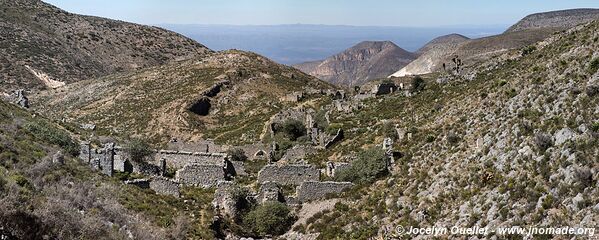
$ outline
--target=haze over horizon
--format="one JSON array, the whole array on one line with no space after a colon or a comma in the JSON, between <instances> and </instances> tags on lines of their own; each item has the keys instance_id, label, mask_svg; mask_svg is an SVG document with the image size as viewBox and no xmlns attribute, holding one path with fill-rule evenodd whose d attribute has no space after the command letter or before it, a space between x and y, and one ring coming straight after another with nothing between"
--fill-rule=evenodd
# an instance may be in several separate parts
<instances>
[{"instance_id":1,"label":"haze over horizon","mask_svg":"<svg viewBox=\"0 0 599 240\"><path fill-rule=\"evenodd\" d=\"M533 13L575 8L598 8L599 4L594 0L582 0L566 1L550 0L540 4L534 1L507 0L500 3L494 2L467 0L458 0L449 4L439 0L427 0L415 2L385 0L379 1L375 4L356 0L338 0L326 1L261 0L251 1L235 0L225 1L209 0L197 1L175 0L166 2L157 0L130 0L126 1L108 0L43 0L49 3L73 13L97 16L166 28L192 38L214 50L239 49L258 53L283 64L292 64L323 59L346 49L362 41L391 41L409 51L415 51L433 38L447 34L456 33L475 38L499 34L524 17Z\"/></svg>"},{"instance_id":2,"label":"haze over horizon","mask_svg":"<svg viewBox=\"0 0 599 240\"><path fill-rule=\"evenodd\" d=\"M74 13L98 16L145 24L205 24L250 25L311 24L365 26L437 27L442 26L477 25L503 25L510 24L532 13L575 8L598 8L599 4L594 0L574 0L570 1L548 0L539 5L537 1L508 0L499 2L467 0L452 1L451 4L440 0L404 1L382 0L375 4L357 0L335 0L327 1L307 0L303 1L283 0L257 0L253 1L233 0L226 1L208 0L198 1L174 0L166 2L158 0L131 0L127 1L107 0L44 0L47 2Z\"/></svg>"}]
</instances>

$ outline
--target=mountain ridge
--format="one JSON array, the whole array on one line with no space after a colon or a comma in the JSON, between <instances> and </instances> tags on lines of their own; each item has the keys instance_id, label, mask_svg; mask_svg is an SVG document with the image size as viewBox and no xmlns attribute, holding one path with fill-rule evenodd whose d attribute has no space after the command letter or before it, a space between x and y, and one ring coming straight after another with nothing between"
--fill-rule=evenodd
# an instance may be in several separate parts
<instances>
[{"instance_id":1,"label":"mountain ridge","mask_svg":"<svg viewBox=\"0 0 599 240\"><path fill-rule=\"evenodd\" d=\"M373 79L381 78L386 76L398 67L404 66L417 56L403 49L389 41L363 41L344 51L321 61L310 62L293 66L304 72L336 85L349 87L363 84Z\"/></svg>"},{"instance_id":2,"label":"mountain ridge","mask_svg":"<svg viewBox=\"0 0 599 240\"><path fill-rule=\"evenodd\" d=\"M199 43L176 33L156 27L147 26L103 18L69 13L39 0L2 0L0 10L0 90L10 91L19 88L33 89L50 88L90 78L152 66L160 65L168 62L189 59L204 56L212 51ZM43 84L52 81L58 84Z\"/></svg>"}]
</instances>

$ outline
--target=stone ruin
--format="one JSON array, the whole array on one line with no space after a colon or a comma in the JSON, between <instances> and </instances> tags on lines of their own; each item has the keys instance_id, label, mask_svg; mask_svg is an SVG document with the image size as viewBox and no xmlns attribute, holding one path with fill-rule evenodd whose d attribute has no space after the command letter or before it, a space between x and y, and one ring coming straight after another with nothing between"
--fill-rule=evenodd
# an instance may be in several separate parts
<instances>
[{"instance_id":1,"label":"stone ruin","mask_svg":"<svg viewBox=\"0 0 599 240\"><path fill-rule=\"evenodd\" d=\"M175 179L181 183L181 184L194 186L199 187L207 188L216 186L219 181L226 181L226 170L224 165L208 164L190 164L177 171L176 174Z\"/></svg>"},{"instance_id":2,"label":"stone ruin","mask_svg":"<svg viewBox=\"0 0 599 240\"><path fill-rule=\"evenodd\" d=\"M373 94L376 96L391 94L395 92L399 89L398 86L393 83L382 83L374 86L371 92Z\"/></svg>"},{"instance_id":3,"label":"stone ruin","mask_svg":"<svg viewBox=\"0 0 599 240\"><path fill-rule=\"evenodd\" d=\"M311 141L313 145L317 146L321 148L329 148L334 144L342 140L344 135L342 130L337 131L335 135L331 135L317 128L313 115L316 113L313 109L305 109L301 108L299 109L289 109L281 112L275 115L268 124L271 136L274 137L276 125L284 122L291 119L301 121L306 128L307 134Z\"/></svg>"},{"instance_id":4,"label":"stone ruin","mask_svg":"<svg viewBox=\"0 0 599 240\"><path fill-rule=\"evenodd\" d=\"M178 198L180 197L179 183L173 180L167 178L161 177L156 177L152 179L151 180L149 184L149 188L153 190L157 193L163 195L169 195Z\"/></svg>"},{"instance_id":5,"label":"stone ruin","mask_svg":"<svg viewBox=\"0 0 599 240\"><path fill-rule=\"evenodd\" d=\"M294 161L303 159L307 156L316 153L316 149L314 147L310 146L301 145L297 145L290 149L286 151L286 152L281 159L281 160L286 161Z\"/></svg>"},{"instance_id":6,"label":"stone ruin","mask_svg":"<svg viewBox=\"0 0 599 240\"><path fill-rule=\"evenodd\" d=\"M275 182L264 182L260 187L259 191L256 198L257 202L262 203L268 202L271 201L284 202L285 200L283 195L281 191L281 187Z\"/></svg>"},{"instance_id":7,"label":"stone ruin","mask_svg":"<svg viewBox=\"0 0 599 240\"><path fill-rule=\"evenodd\" d=\"M346 169L349 169L351 166L351 164L346 162L327 162L326 167L326 175L329 177L335 177L336 173L337 173Z\"/></svg>"},{"instance_id":8,"label":"stone ruin","mask_svg":"<svg viewBox=\"0 0 599 240\"><path fill-rule=\"evenodd\" d=\"M15 91L8 95L8 102L14 103L14 104L18 105L23 108L29 108L29 101L27 97L25 95L25 91L22 89L18 89L20 90L15 90Z\"/></svg>"},{"instance_id":9,"label":"stone ruin","mask_svg":"<svg viewBox=\"0 0 599 240\"><path fill-rule=\"evenodd\" d=\"M301 203L307 202L324 198L332 194L338 194L354 186L354 184L350 182L326 182L308 181L303 183L296 189L296 200Z\"/></svg>"},{"instance_id":10,"label":"stone ruin","mask_svg":"<svg viewBox=\"0 0 599 240\"><path fill-rule=\"evenodd\" d=\"M284 185L298 185L303 182L310 181L320 181L320 170L310 165L280 165L270 164L272 165L267 165L260 170L258 174L258 183L275 182Z\"/></svg>"},{"instance_id":11,"label":"stone ruin","mask_svg":"<svg viewBox=\"0 0 599 240\"><path fill-rule=\"evenodd\" d=\"M200 116L207 116L210 112L212 105L212 98L216 97L221 91L224 86L228 85L231 82L227 80L223 80L216 83L212 86L201 93L199 98L187 106L187 110L196 114Z\"/></svg>"},{"instance_id":12,"label":"stone ruin","mask_svg":"<svg viewBox=\"0 0 599 240\"><path fill-rule=\"evenodd\" d=\"M178 198L180 197L179 183L170 179L162 177L155 177L151 179L137 179L124 181L124 184L134 186L145 189L150 189L161 195L165 195L172 196Z\"/></svg>"}]
</instances>

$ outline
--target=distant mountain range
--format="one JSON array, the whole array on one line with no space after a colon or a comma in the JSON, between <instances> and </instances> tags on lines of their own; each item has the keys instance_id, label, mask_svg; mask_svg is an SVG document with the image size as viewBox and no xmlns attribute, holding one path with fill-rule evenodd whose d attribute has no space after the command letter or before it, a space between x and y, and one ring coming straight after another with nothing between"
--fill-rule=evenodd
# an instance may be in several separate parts
<instances>
[{"instance_id":1,"label":"distant mountain range","mask_svg":"<svg viewBox=\"0 0 599 240\"><path fill-rule=\"evenodd\" d=\"M411 53L401 48L389 41L374 42L372 41L367 41L358 44L340 53L321 61L310 62L297 65L293 65L304 72L329 82L336 85L345 86L352 86L361 85L372 79L383 78L394 72L397 69L405 66L416 58L417 54Z\"/></svg>"},{"instance_id":2,"label":"distant mountain range","mask_svg":"<svg viewBox=\"0 0 599 240\"><path fill-rule=\"evenodd\" d=\"M408 51L415 51L435 37L457 32L472 38L488 36L501 33L509 26L507 25L477 26L454 26L430 28L397 27L357 26L309 25L302 24L262 26L207 25L182 25L162 24L161 27L183 34L201 43L214 50L222 50L235 49L256 52L282 64L292 65L301 63L321 60L343 51L363 41L390 41Z\"/></svg>"}]
</instances>

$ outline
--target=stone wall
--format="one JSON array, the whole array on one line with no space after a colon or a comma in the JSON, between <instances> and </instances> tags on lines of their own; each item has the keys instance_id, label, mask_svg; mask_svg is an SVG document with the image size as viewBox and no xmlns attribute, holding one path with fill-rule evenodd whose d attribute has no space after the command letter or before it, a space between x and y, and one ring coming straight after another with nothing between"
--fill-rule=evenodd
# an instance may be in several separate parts
<instances>
[{"instance_id":1,"label":"stone wall","mask_svg":"<svg viewBox=\"0 0 599 240\"><path fill-rule=\"evenodd\" d=\"M320 177L320 170L310 165L267 165L259 171L258 176L258 183L271 182L276 182L283 185L298 185L303 182L310 181L319 181Z\"/></svg>"},{"instance_id":2,"label":"stone wall","mask_svg":"<svg viewBox=\"0 0 599 240\"><path fill-rule=\"evenodd\" d=\"M177 171L175 178L178 181L182 184L207 188L216 186L218 182L226 180L225 177L225 170L223 165L205 164L190 164Z\"/></svg>"},{"instance_id":3,"label":"stone wall","mask_svg":"<svg viewBox=\"0 0 599 240\"><path fill-rule=\"evenodd\" d=\"M336 173L338 173L343 170L348 169L351 167L351 164L346 162L327 162L326 173L326 175L330 177L334 177Z\"/></svg>"},{"instance_id":4,"label":"stone wall","mask_svg":"<svg viewBox=\"0 0 599 240\"><path fill-rule=\"evenodd\" d=\"M227 154L223 153L217 153L195 152L174 151L166 150L159 150L155 157L156 162L161 159L165 159L167 166L176 169L182 168L187 165L194 164L220 164L228 158Z\"/></svg>"},{"instance_id":5,"label":"stone wall","mask_svg":"<svg viewBox=\"0 0 599 240\"><path fill-rule=\"evenodd\" d=\"M354 185L350 182L321 182L311 181L309 182L303 182L297 189L296 196L296 200L300 202L306 202L320 199L325 197L330 194L338 194L352 187Z\"/></svg>"},{"instance_id":6,"label":"stone wall","mask_svg":"<svg viewBox=\"0 0 599 240\"><path fill-rule=\"evenodd\" d=\"M344 133L342 129L339 129L334 137L327 141L324 147L328 149L329 148L333 146L335 144L341 141L344 137Z\"/></svg>"},{"instance_id":7,"label":"stone wall","mask_svg":"<svg viewBox=\"0 0 599 240\"><path fill-rule=\"evenodd\" d=\"M149 184L149 188L153 190L157 193L163 195L169 195L178 198L180 197L179 183L176 182L170 179L159 177L152 179Z\"/></svg>"},{"instance_id":8,"label":"stone wall","mask_svg":"<svg viewBox=\"0 0 599 240\"><path fill-rule=\"evenodd\" d=\"M311 146L307 146L299 145L297 146L296 146L291 149L287 150L281 160L288 161L293 161L303 159L308 155L316 153L316 149Z\"/></svg>"}]
</instances>

